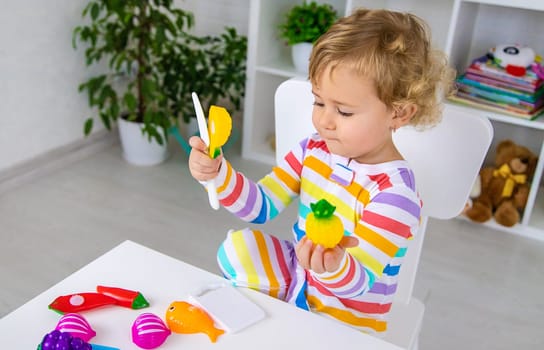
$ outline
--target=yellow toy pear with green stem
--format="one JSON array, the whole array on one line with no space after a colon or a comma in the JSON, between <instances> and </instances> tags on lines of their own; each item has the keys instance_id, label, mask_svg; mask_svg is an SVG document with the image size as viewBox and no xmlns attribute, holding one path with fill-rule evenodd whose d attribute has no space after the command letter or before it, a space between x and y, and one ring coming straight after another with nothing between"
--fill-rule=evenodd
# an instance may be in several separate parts
<instances>
[{"instance_id":1,"label":"yellow toy pear with green stem","mask_svg":"<svg viewBox=\"0 0 544 350\"><path fill-rule=\"evenodd\" d=\"M321 245L325 248L333 248L340 242L344 234L344 228L340 219L333 214L336 208L325 199L321 199L316 203L309 203L312 211L306 218L306 235L313 243Z\"/></svg>"}]
</instances>

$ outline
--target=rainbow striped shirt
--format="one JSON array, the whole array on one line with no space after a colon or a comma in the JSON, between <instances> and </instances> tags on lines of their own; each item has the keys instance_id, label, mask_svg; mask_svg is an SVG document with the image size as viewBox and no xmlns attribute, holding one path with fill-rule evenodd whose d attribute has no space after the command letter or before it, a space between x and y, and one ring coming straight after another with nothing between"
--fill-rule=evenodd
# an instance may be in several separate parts
<instances>
[{"instance_id":1,"label":"rainbow striped shirt","mask_svg":"<svg viewBox=\"0 0 544 350\"><path fill-rule=\"evenodd\" d=\"M257 183L250 180L224 160L216 181L220 202L226 209L245 221L252 223L263 223L275 217L295 199L299 198L298 218L293 227L294 239L298 242L305 234L305 220L310 211L310 204L324 198L336 207L335 214L342 220L346 235L356 236L360 242L357 247L349 248L343 263L336 272L319 274L306 270L305 291L306 299L311 310L331 317L363 331L373 333L386 331L386 316L390 309L397 286L399 272L409 241L416 232L419 226L421 203L415 187L414 176L406 161L401 160L377 164L364 164L329 153L325 143L318 135L314 134L301 142L285 156L283 160L267 175Z\"/></svg>"}]
</instances>

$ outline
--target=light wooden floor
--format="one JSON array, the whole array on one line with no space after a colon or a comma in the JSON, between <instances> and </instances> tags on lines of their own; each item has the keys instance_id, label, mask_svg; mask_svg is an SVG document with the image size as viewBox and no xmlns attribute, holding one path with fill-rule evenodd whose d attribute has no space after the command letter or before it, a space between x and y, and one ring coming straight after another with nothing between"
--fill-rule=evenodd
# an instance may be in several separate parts
<instances>
[{"instance_id":1,"label":"light wooden floor","mask_svg":"<svg viewBox=\"0 0 544 350\"><path fill-rule=\"evenodd\" d=\"M191 178L186 164L187 156L176 146L174 154L164 165L146 168L134 167L123 161L117 145L73 163L0 195L0 318L127 238L216 273L215 253L228 228L241 228L244 224L223 210L216 212L209 208L205 193L198 183ZM425 319L419 349L505 349L544 349L544 244L495 231L460 220L441 221L431 220L428 229L415 294L426 303ZM269 166L240 159L233 148L225 153L233 164L255 179L269 171ZM288 237L294 214L292 210L266 226L265 231ZM172 278L184 278L173 271Z\"/></svg>"}]
</instances>

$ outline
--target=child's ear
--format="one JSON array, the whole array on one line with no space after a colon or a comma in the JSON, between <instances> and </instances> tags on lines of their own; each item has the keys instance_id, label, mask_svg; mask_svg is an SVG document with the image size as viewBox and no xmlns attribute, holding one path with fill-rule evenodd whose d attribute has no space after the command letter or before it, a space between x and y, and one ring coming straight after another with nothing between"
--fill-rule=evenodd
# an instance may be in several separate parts
<instances>
[{"instance_id":1,"label":"child's ear","mask_svg":"<svg viewBox=\"0 0 544 350\"><path fill-rule=\"evenodd\" d=\"M409 103L404 105L396 111L394 119L396 119L397 127L403 126L408 124L417 112L417 105L416 105L412 103Z\"/></svg>"}]
</instances>

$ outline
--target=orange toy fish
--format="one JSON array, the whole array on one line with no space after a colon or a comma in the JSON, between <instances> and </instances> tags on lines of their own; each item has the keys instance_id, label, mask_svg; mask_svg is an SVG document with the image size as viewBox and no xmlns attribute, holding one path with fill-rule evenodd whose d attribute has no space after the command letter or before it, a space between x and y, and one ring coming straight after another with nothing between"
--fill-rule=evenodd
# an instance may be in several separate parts
<instances>
[{"instance_id":1,"label":"orange toy fish","mask_svg":"<svg viewBox=\"0 0 544 350\"><path fill-rule=\"evenodd\" d=\"M206 333L212 342L216 342L218 336L224 333L224 330L216 328L213 320L205 311L198 307L189 303L181 301L173 301L166 312L166 322L171 331L178 333L183 333L187 334L192 333Z\"/></svg>"}]
</instances>

